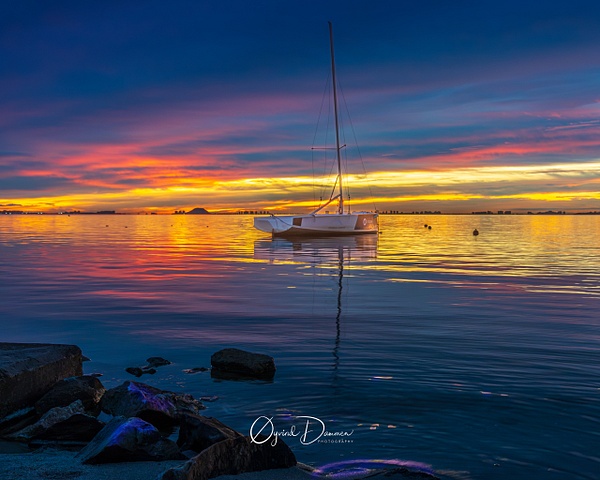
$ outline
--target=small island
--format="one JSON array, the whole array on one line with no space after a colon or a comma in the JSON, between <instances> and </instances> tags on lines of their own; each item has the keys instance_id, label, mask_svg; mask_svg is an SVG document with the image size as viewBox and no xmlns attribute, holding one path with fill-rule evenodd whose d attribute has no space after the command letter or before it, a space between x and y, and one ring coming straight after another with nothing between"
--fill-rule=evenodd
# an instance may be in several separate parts
<instances>
[{"instance_id":1,"label":"small island","mask_svg":"<svg viewBox=\"0 0 600 480\"><path fill-rule=\"evenodd\" d=\"M186 213L189 214L201 214L205 215L206 214L211 214L205 208L197 207L193 209L190 211Z\"/></svg>"}]
</instances>

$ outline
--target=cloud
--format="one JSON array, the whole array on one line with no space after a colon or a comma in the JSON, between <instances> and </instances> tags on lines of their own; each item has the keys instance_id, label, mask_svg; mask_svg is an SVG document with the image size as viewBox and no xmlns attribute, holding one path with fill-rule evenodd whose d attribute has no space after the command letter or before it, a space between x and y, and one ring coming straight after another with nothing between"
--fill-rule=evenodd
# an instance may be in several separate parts
<instances>
[{"instance_id":1,"label":"cloud","mask_svg":"<svg viewBox=\"0 0 600 480\"><path fill-rule=\"evenodd\" d=\"M325 17L335 18L338 71L342 83L341 100L347 101L352 120L347 119L344 101L341 105L344 127L354 126L367 171L393 173L397 189L406 188L413 198L425 198L433 188L447 199L473 194L476 183L460 182L462 192L446 192L443 185L423 184L422 192L402 181L417 172L454 172L454 177L476 168L489 180L480 184L481 195L510 193L510 185L491 181L488 167L528 167L547 166L575 163L584 169L600 157L600 98L597 92L600 76L598 6L592 2L584 9L574 4L550 4L541 9L533 2L508 1L501 4L434 4L346 1L323 4L276 2L250 6L245 2L177 2L173 5L151 0L143 5L111 1L95 4L66 1L32 9L12 3L0 6L0 64L5 66L0 77L0 188L7 204L40 197L91 206L99 193L122 207L183 204L200 193L210 196L221 207L260 203L263 198L292 205L306 202L305 182L288 184L280 179L312 178L314 155L311 149L329 65ZM585 187L571 172L544 173L556 190ZM268 178L283 185L280 197L274 187L247 188L243 181ZM512 176L515 194L544 186ZM347 147L351 173L363 171L359 155ZM331 130L330 103L324 101L321 122ZM343 143L352 144L354 135L347 127ZM595 172L584 171L582 176L595 185ZM385 198L400 198L389 193L383 184ZM319 165L317 176L329 170Z\"/></svg>"}]
</instances>

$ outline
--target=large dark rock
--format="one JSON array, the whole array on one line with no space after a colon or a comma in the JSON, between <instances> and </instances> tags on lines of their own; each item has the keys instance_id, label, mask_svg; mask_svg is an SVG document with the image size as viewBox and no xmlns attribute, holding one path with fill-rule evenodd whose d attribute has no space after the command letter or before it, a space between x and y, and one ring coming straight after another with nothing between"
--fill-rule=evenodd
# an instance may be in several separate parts
<instances>
[{"instance_id":1,"label":"large dark rock","mask_svg":"<svg viewBox=\"0 0 600 480\"><path fill-rule=\"evenodd\" d=\"M89 441L101 430L104 424L94 417L85 413L85 409L81 400L77 400L66 407L54 407L47 412L35 423L7 437L11 439L24 442L28 442L38 439L62 441Z\"/></svg>"},{"instance_id":2,"label":"large dark rock","mask_svg":"<svg viewBox=\"0 0 600 480\"><path fill-rule=\"evenodd\" d=\"M99 404L102 397L106 390L98 378L91 376L79 376L64 379L56 383L35 405L36 410L40 415L55 407L61 407L69 405L77 400L81 400L86 410L99 414Z\"/></svg>"},{"instance_id":3,"label":"large dark rock","mask_svg":"<svg viewBox=\"0 0 600 480\"><path fill-rule=\"evenodd\" d=\"M126 381L121 385L109 390L104 394L101 404L103 411L115 416L138 417L161 429L173 426L178 422L179 416L185 413L192 413L196 414L205 407L190 395L184 394L178 394L166 391L138 382Z\"/></svg>"},{"instance_id":4,"label":"large dark rock","mask_svg":"<svg viewBox=\"0 0 600 480\"><path fill-rule=\"evenodd\" d=\"M270 441L260 444L253 443L248 437L236 437L215 444L204 450L181 467L168 470L162 475L161 480L206 480L223 475L237 475L242 473L293 467L297 462L293 453L280 438L275 446L271 446Z\"/></svg>"},{"instance_id":5,"label":"large dark rock","mask_svg":"<svg viewBox=\"0 0 600 480\"><path fill-rule=\"evenodd\" d=\"M267 355L254 353L234 348L228 348L219 351L212 355L211 362L213 368L212 375L218 377L231 378L234 376L264 379L272 379L276 370L273 358Z\"/></svg>"},{"instance_id":6,"label":"large dark rock","mask_svg":"<svg viewBox=\"0 0 600 480\"><path fill-rule=\"evenodd\" d=\"M31 406L39 399L58 381L68 377L82 375L82 353L78 346L70 345L32 344L0 343L0 418L25 407Z\"/></svg>"},{"instance_id":7,"label":"large dark rock","mask_svg":"<svg viewBox=\"0 0 600 480\"><path fill-rule=\"evenodd\" d=\"M183 459L176 444L170 440L163 438L157 429L152 425L136 417L129 418L117 417L107 424L77 456L85 464L113 463L135 461L159 461L179 459Z\"/></svg>"},{"instance_id":8,"label":"large dark rock","mask_svg":"<svg viewBox=\"0 0 600 480\"><path fill-rule=\"evenodd\" d=\"M181 417L179 435L177 443L182 451L193 450L191 451L200 452L214 444L225 440L240 437L243 435L232 429L215 418L191 414L185 414Z\"/></svg>"}]
</instances>

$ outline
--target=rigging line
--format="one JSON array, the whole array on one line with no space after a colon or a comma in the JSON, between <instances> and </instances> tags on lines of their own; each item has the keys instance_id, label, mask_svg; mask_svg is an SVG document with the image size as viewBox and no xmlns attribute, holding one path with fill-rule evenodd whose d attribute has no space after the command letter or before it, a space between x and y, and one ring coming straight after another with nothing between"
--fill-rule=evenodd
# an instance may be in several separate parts
<instances>
[{"instance_id":1,"label":"rigging line","mask_svg":"<svg viewBox=\"0 0 600 480\"><path fill-rule=\"evenodd\" d=\"M316 185L315 178L316 174L314 166L314 149L318 133L326 97L329 98L331 94L328 94L330 81L330 73L329 71L324 85L319 114L313 137L312 146L311 150L312 150L311 160L312 164L313 186L313 200L316 204ZM328 115L326 131L328 131L330 119ZM320 192L321 199L323 195L323 190L321 187Z\"/></svg>"},{"instance_id":2,"label":"rigging line","mask_svg":"<svg viewBox=\"0 0 600 480\"><path fill-rule=\"evenodd\" d=\"M331 201L334 197L335 189L336 188L339 177L340 176L337 176L331 192L329 200Z\"/></svg>"},{"instance_id":3,"label":"rigging line","mask_svg":"<svg viewBox=\"0 0 600 480\"><path fill-rule=\"evenodd\" d=\"M318 208L318 206L316 200L316 193L315 180L314 159L314 150L311 149L311 168L313 180L312 184L313 188L312 187L313 195L313 201L314 205Z\"/></svg>"},{"instance_id":4,"label":"rigging line","mask_svg":"<svg viewBox=\"0 0 600 480\"><path fill-rule=\"evenodd\" d=\"M323 96L323 104L326 95L328 100L327 115L328 113L323 142L326 146L331 126L331 78L329 74ZM330 178L333 165L330 170L329 176L327 176L327 165L329 160L327 157L327 152L324 153L321 158L323 159L322 164L321 178ZM330 181L320 183L319 196L322 201L326 192L326 186ZM314 147L313 143L313 150L325 150L327 149ZM315 138L319 133L315 132Z\"/></svg>"},{"instance_id":5,"label":"rigging line","mask_svg":"<svg viewBox=\"0 0 600 480\"><path fill-rule=\"evenodd\" d=\"M345 183L345 189L347 201L347 209L350 214L350 204L350 180L349 171L350 173L349 164L349 155L347 147L343 154L344 166L346 174ZM343 138L343 146L346 147L348 143L346 139L346 129L344 124L345 118L343 114L340 114L340 119L341 126L340 130ZM342 86L340 81L337 82L339 89L342 94L342 101L344 105L348 119L350 120L348 107L344 96Z\"/></svg>"},{"instance_id":6,"label":"rigging line","mask_svg":"<svg viewBox=\"0 0 600 480\"><path fill-rule=\"evenodd\" d=\"M321 195L320 200L319 207L321 207L324 196L326 185L326 184L330 182L323 182L321 186ZM332 177L333 170L335 167L335 162L331 162L331 167L329 171L329 175L327 177L328 179ZM336 185L337 187L338 176L336 176L336 177L332 192L329 199L330 201L333 197L334 192ZM325 173L324 172L323 177L325 177Z\"/></svg>"},{"instance_id":7,"label":"rigging line","mask_svg":"<svg viewBox=\"0 0 600 480\"><path fill-rule=\"evenodd\" d=\"M327 90L328 96L328 107L327 128L325 134L325 140L324 144L327 145L331 127L332 119L332 81L331 74L329 71L328 76ZM323 178L331 178L332 172L335 165L335 160L331 165L329 175L325 177L327 169L328 154L325 152L323 157L325 161L323 163ZM326 189L325 183L323 183L321 187L321 196L323 197L325 193Z\"/></svg>"},{"instance_id":8,"label":"rigging line","mask_svg":"<svg viewBox=\"0 0 600 480\"><path fill-rule=\"evenodd\" d=\"M327 78L323 87L323 94L321 98L321 105L319 109L319 116L313 137L312 148L313 152L311 157L312 161L313 187L313 201L317 203L316 195L317 197L315 162L315 146L321 123L321 118L323 114L323 108L325 104L325 99L331 97L329 91L331 88L330 83L331 72L328 71ZM327 122L325 130L325 134L326 138L329 130L329 124L331 120L331 115L329 112L330 107L328 106L328 111ZM325 190L321 184L319 191L319 197L322 201ZM325 175L325 170L327 167L326 162L323 171L323 175ZM330 99L328 103L332 103Z\"/></svg>"},{"instance_id":9,"label":"rigging line","mask_svg":"<svg viewBox=\"0 0 600 480\"><path fill-rule=\"evenodd\" d=\"M346 101L345 97L344 92L340 84L340 89L343 102L350 125L356 147L366 181L370 197L371 197L374 209L377 210L377 207L369 179L363 158L362 153L359 146L352 120Z\"/></svg>"}]
</instances>

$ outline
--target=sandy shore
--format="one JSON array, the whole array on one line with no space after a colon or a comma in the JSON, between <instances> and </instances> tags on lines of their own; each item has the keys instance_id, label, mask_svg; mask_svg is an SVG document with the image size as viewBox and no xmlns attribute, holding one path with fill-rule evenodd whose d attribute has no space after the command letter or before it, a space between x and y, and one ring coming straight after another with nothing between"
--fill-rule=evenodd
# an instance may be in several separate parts
<instances>
[{"instance_id":1,"label":"sandy shore","mask_svg":"<svg viewBox=\"0 0 600 480\"><path fill-rule=\"evenodd\" d=\"M0 480L155 480L161 473L170 468L182 465L184 461L150 462L139 462L98 465L83 465L75 458L76 452L54 450L50 449L42 449L29 453L20 453L0 454ZM266 471L233 476L220 476L218 480L306 480L312 478L309 474L297 468Z\"/></svg>"}]
</instances>

